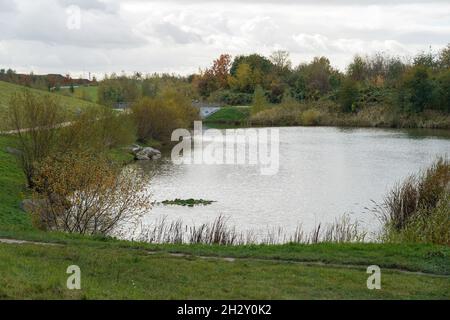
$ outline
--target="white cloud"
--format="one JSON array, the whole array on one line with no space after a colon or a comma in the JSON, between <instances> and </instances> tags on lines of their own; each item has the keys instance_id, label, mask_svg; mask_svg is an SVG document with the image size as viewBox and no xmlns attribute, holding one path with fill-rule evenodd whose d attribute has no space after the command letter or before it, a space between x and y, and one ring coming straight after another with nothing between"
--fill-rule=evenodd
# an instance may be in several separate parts
<instances>
[{"instance_id":1,"label":"white cloud","mask_svg":"<svg viewBox=\"0 0 450 320\"><path fill-rule=\"evenodd\" d=\"M136 71L148 72L169 71L187 73L209 65L213 59L221 53L244 54L255 52L267 54L276 49L290 49L294 65L318 55L327 55L334 65L343 68L354 54L382 51L400 55L412 54L420 50L426 50L429 46L438 47L445 45L450 40L450 3L446 1L404 0L400 1L374 0L314 0L296 1L255 0L246 2L219 0L126 1L112 0L48 0L34 1L22 0L10 1L0 0L0 67L11 67L21 71L76 73L91 71L100 74L105 72ZM81 10L81 30L70 30L66 28L67 16L65 9L70 5L78 5Z\"/></svg>"}]
</instances>

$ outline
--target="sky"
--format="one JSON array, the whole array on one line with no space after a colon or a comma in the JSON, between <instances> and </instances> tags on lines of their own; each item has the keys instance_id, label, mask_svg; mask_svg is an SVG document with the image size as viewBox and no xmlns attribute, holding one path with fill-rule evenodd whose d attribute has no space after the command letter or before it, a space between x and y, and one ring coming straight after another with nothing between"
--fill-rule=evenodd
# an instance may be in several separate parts
<instances>
[{"instance_id":1,"label":"sky","mask_svg":"<svg viewBox=\"0 0 450 320\"><path fill-rule=\"evenodd\" d=\"M186 75L208 67L221 53L228 53L233 56L252 53L267 55L276 50L286 50L290 52L293 65L309 61L315 56L327 56L333 65L343 71L354 55L382 52L403 57L409 57L421 51L438 50L450 42L450 0L299 0L200 0L130 1L106 0L0 0L0 68L11 68L19 72L40 74L49 73L70 74L74 77L87 77L88 73L101 77L105 74L138 71L143 73L164 72Z\"/></svg>"}]
</instances>

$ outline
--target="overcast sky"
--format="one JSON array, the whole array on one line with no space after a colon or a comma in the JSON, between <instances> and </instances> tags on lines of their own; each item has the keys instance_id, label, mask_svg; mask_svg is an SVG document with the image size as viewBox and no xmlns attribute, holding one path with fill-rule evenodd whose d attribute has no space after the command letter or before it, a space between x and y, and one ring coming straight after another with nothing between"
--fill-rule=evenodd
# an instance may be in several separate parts
<instances>
[{"instance_id":1,"label":"overcast sky","mask_svg":"<svg viewBox=\"0 0 450 320\"><path fill-rule=\"evenodd\" d=\"M431 47L436 50L450 42L450 0L307 0L303 1L285 0L251 0L247 1L213 0L126 1L108 0L0 0L0 68L10 67L20 72L51 73L70 73L74 77L91 72L98 75L114 72L171 72L187 74L208 66L221 52L236 55L256 52L266 55L277 49L289 50L294 65L320 55L328 56L335 67L344 68L354 54L382 51L401 56L408 56ZM78 20L77 7L81 11Z\"/></svg>"}]
</instances>

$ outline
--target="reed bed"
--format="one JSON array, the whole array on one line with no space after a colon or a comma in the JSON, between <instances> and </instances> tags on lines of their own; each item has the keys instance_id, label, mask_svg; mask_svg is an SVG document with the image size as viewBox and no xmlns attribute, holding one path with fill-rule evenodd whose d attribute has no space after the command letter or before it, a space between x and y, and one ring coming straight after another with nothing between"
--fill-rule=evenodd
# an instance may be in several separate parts
<instances>
[{"instance_id":1,"label":"reed bed","mask_svg":"<svg viewBox=\"0 0 450 320\"><path fill-rule=\"evenodd\" d=\"M225 216L219 215L213 222L192 226L186 225L180 220L170 221L165 217L150 225L141 226L131 239L148 243L169 244L181 244L236 245L250 245L263 244L270 245L291 243L304 244L311 244L325 242L343 243L356 242L363 242L366 237L366 232L362 231L357 222L352 222L348 216L344 216L333 223L325 225L321 224L316 225L311 231L305 232L303 227L300 223L296 228L295 232L289 233L283 228L274 228L266 230L262 232L254 230L240 231L234 226L229 225L228 220Z\"/></svg>"}]
</instances>

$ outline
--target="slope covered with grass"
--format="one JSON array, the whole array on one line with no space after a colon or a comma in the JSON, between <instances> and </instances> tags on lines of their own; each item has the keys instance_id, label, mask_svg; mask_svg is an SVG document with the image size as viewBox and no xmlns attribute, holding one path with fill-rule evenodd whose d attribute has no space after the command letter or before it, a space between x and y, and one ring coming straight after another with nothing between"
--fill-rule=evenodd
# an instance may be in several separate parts
<instances>
[{"instance_id":1,"label":"slope covered with grass","mask_svg":"<svg viewBox=\"0 0 450 320\"><path fill-rule=\"evenodd\" d=\"M98 106L97 104L83 100L68 96L53 93L45 91L27 88L23 86L18 85L2 81L0 81L0 130L9 129L5 123L5 119L6 115L5 112L11 98L15 93L20 92L24 90L29 90L35 94L40 95L53 95L58 98L62 106L66 109L69 114L72 114L76 112L76 110L85 108Z\"/></svg>"},{"instance_id":2,"label":"slope covered with grass","mask_svg":"<svg viewBox=\"0 0 450 320\"><path fill-rule=\"evenodd\" d=\"M98 98L97 97L98 86L80 86L75 88L74 87L74 92L72 93L69 88L61 88L59 94L84 100L93 102L97 102Z\"/></svg>"},{"instance_id":3,"label":"slope covered with grass","mask_svg":"<svg viewBox=\"0 0 450 320\"><path fill-rule=\"evenodd\" d=\"M218 123L231 123L244 121L248 119L250 114L250 107L224 107L215 113L205 119L205 122Z\"/></svg>"}]
</instances>

